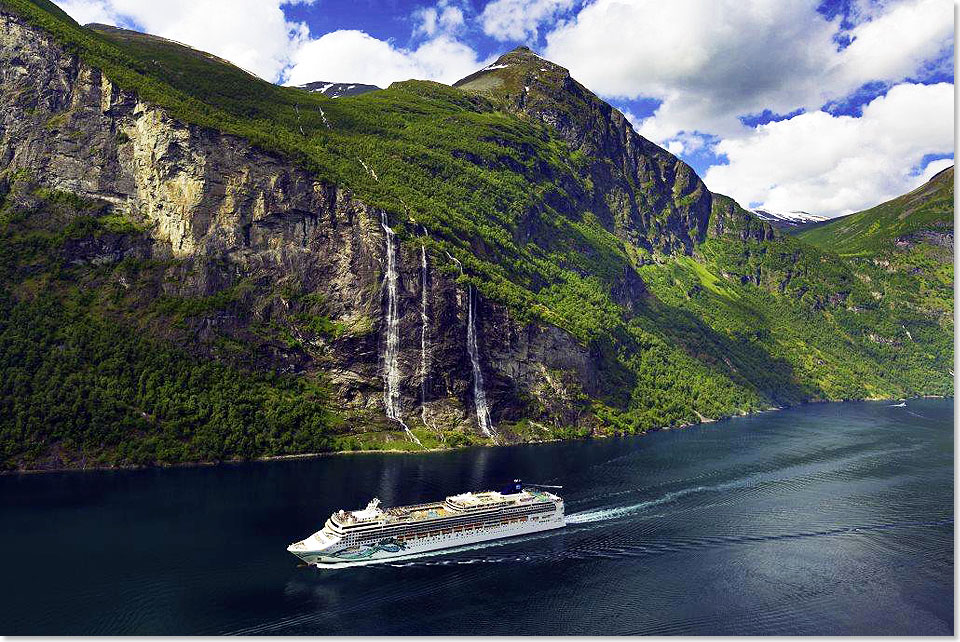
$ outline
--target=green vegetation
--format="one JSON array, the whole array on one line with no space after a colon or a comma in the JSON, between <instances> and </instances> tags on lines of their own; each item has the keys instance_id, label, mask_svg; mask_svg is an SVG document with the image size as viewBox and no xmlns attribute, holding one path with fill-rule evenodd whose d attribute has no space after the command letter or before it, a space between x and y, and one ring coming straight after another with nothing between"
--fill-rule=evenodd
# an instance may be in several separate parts
<instances>
[{"instance_id":1,"label":"green vegetation","mask_svg":"<svg viewBox=\"0 0 960 642\"><path fill-rule=\"evenodd\" d=\"M916 190L870 209L802 228L795 235L804 241L835 252L843 256L872 256L893 250L895 239L924 231L953 231L954 168L950 167L940 172Z\"/></svg>"},{"instance_id":2,"label":"green vegetation","mask_svg":"<svg viewBox=\"0 0 960 642\"><path fill-rule=\"evenodd\" d=\"M704 194L685 165L665 195L629 176L631 195L609 192L595 179L614 163L576 149L552 127L506 109L493 79L482 75L461 89L423 81L396 83L386 90L336 100L266 83L217 58L159 38L122 30L81 28L47 0L0 0L129 91L166 108L174 118L246 138L263 149L283 154L329 182L348 188L362 201L387 211L401 241L423 243L434 258L448 252L464 265L463 282L475 285L484 297L507 305L517 320L550 323L571 332L599 361L599 393L587 402L601 433L640 432L809 400L952 393L952 272L928 244L878 260L876 253L896 236L953 226L940 190L909 200L912 217L894 224L879 215L803 232L800 240L774 234L724 196L713 197L709 237L683 253L665 249L678 204L689 206ZM372 320L332 321L322 299L293 287L280 293L292 310L285 319L258 319L253 305L283 285L241 280L203 297L181 296L163 285L184 266L145 258L137 250L145 232L97 202L35 188L31 177L11 174L0 179L12 191L0 200L0 443L5 467L76 464L206 460L327 450L412 447L385 419L350 433L344 426L361 423L346 410L331 408L323 376L278 374L262 366L259 349L306 354L322 367L324 341L375 332ZM521 418L500 428L520 439L586 436L586 428L543 426ZM644 238L633 221L606 220L629 195L644 203L651 216ZM476 444L477 436L413 427L427 447ZM594 105L581 94L548 103L565 120ZM234 325L200 334L210 320L223 315ZM68 120L60 113L47 125L57 129ZM90 260L91 252L112 255L105 263ZM650 156L667 154L646 143Z\"/></svg>"},{"instance_id":3,"label":"green vegetation","mask_svg":"<svg viewBox=\"0 0 960 642\"><path fill-rule=\"evenodd\" d=\"M953 266L954 168L950 167L940 172L914 191L870 209L800 230L797 235L802 241L836 252L846 259L861 281L872 284L871 289L878 292L883 299L939 319L944 328L952 332L954 283Z\"/></svg>"},{"instance_id":4,"label":"green vegetation","mask_svg":"<svg viewBox=\"0 0 960 642\"><path fill-rule=\"evenodd\" d=\"M114 243L130 248L139 232L98 210L96 203L58 192L37 189L28 194L9 194L5 219L0 225L0 359L0 461L4 468L116 465L216 460L280 453L315 452L347 446L337 434L337 422L329 408L323 381L251 371L225 362L201 358L152 333L140 332L144 309L126 295L122 283L142 285L154 278L164 266L131 259L97 267L89 259ZM207 302L189 308L157 298L165 322L182 315L203 313ZM90 249L76 243L78 239L95 244ZM97 238L107 244L97 248Z\"/></svg>"},{"instance_id":5,"label":"green vegetation","mask_svg":"<svg viewBox=\"0 0 960 642\"><path fill-rule=\"evenodd\" d=\"M4 467L92 466L224 460L278 453L319 452L337 447L323 387L310 379L267 375L242 371L215 361L198 359L163 342L146 338L125 325L100 315L96 300L78 289L66 289L56 294L46 291L36 300L15 302L5 295L0 298L0 451Z\"/></svg>"}]
</instances>

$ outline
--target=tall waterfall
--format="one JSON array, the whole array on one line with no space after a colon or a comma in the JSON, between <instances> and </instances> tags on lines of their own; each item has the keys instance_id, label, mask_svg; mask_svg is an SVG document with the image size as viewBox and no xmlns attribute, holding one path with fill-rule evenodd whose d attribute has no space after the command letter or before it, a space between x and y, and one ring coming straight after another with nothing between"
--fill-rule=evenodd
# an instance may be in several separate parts
<instances>
[{"instance_id":1,"label":"tall waterfall","mask_svg":"<svg viewBox=\"0 0 960 642\"><path fill-rule=\"evenodd\" d=\"M476 333L475 320L474 290L472 285L468 285L468 314L467 337L467 349L471 362L473 377L473 388L477 420L480 428L484 435L490 437L496 442L499 436L493 426L485 392L482 372L480 367ZM456 264L462 276L464 272L461 262L447 252L445 252L448 258Z\"/></svg>"},{"instance_id":2,"label":"tall waterfall","mask_svg":"<svg viewBox=\"0 0 960 642\"><path fill-rule=\"evenodd\" d=\"M428 265L425 244L421 244L421 304L420 308L421 322L421 355L420 364L421 386L421 413L424 425L427 425L426 410L426 401L428 388L429 368L428 352L429 342L428 334L429 328L428 301Z\"/></svg>"},{"instance_id":3,"label":"tall waterfall","mask_svg":"<svg viewBox=\"0 0 960 642\"><path fill-rule=\"evenodd\" d=\"M472 284L468 289L468 314L467 337L467 347L471 362L473 374L473 388L477 420L482 433L496 441L498 436L492 424L484 388L483 377L479 362L475 321L474 290Z\"/></svg>"},{"instance_id":4,"label":"tall waterfall","mask_svg":"<svg viewBox=\"0 0 960 642\"><path fill-rule=\"evenodd\" d=\"M384 381L384 401L387 417L399 423L409 438L417 444L422 445L402 419L399 386L400 376L398 360L399 344L399 316L397 292L399 276L397 262L394 231L389 227L386 211L381 214L381 224L385 234L386 256L386 267L383 285L387 294L387 307L385 323L386 328L383 377Z\"/></svg>"}]
</instances>

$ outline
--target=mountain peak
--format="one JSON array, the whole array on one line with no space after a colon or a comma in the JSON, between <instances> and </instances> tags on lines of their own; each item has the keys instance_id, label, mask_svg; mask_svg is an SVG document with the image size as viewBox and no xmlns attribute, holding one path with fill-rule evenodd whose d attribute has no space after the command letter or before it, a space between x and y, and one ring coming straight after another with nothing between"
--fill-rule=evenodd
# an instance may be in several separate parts
<instances>
[{"instance_id":1,"label":"mountain peak","mask_svg":"<svg viewBox=\"0 0 960 642\"><path fill-rule=\"evenodd\" d=\"M454 83L456 87L481 91L499 90L509 93L518 92L534 83L556 84L569 78L568 70L543 58L526 46L519 46L499 56L496 61L480 70Z\"/></svg>"},{"instance_id":2,"label":"mountain peak","mask_svg":"<svg viewBox=\"0 0 960 642\"><path fill-rule=\"evenodd\" d=\"M511 60L513 64L532 63L544 63L555 66L553 63L541 56L535 51L526 46L519 46L501 55L497 62L506 59Z\"/></svg>"},{"instance_id":3,"label":"mountain peak","mask_svg":"<svg viewBox=\"0 0 960 642\"><path fill-rule=\"evenodd\" d=\"M620 237L651 252L691 252L694 244L705 237L711 218L712 196L694 170L671 154L637 134L623 114L574 79L567 69L541 57L527 47L518 47L498 57L495 62L457 82L454 86L467 92L480 94L502 110L517 115L521 120L543 124L581 158L594 159L583 170L589 177L591 202L584 207L597 215L599 220ZM749 233L767 236L773 231L768 226L756 225ZM740 214L730 205L728 214L717 215L714 220L727 220ZM570 206L558 203L559 210Z\"/></svg>"}]
</instances>

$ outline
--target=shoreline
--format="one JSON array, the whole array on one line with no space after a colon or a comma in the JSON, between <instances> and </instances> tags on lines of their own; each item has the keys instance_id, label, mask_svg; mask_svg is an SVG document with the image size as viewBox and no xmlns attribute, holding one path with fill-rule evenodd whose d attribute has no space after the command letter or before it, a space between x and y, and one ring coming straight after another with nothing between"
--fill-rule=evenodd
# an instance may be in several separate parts
<instances>
[{"instance_id":1,"label":"shoreline","mask_svg":"<svg viewBox=\"0 0 960 642\"><path fill-rule=\"evenodd\" d=\"M499 448L513 446L553 443L564 441L575 441L556 438L495 445L472 445L438 448L424 448L417 450L391 448L387 449L348 450L278 455L270 455L247 459L234 459L218 461L181 462L165 464L46 468L0 471L0 476L43 474L151 470L160 470L178 468L211 467L216 466L292 460L354 455L416 455L428 453L443 453L472 448ZM793 405L775 406L752 412L743 412L720 418L711 418L700 415L700 421L683 423L676 426L654 427L642 432L628 435L618 433L602 435L593 435L576 439L581 441L619 437L641 437L651 433L683 429L699 425L703 425L800 407L809 404L898 401L925 399L948 399L953 397L942 395L919 395L912 397L888 397L834 400L809 400Z\"/></svg>"}]
</instances>

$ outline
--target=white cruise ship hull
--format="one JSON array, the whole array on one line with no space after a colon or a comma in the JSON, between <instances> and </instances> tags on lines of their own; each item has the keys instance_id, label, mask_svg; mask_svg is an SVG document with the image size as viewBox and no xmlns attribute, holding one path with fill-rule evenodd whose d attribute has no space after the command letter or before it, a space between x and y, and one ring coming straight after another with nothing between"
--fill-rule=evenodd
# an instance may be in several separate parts
<instances>
[{"instance_id":1,"label":"white cruise ship hull","mask_svg":"<svg viewBox=\"0 0 960 642\"><path fill-rule=\"evenodd\" d=\"M324 567L338 567L375 563L441 552L490 541L532 534L565 526L563 498L537 488L524 489L520 480L515 480L503 492L489 491L460 493L441 501L383 509L377 498L372 499L365 509L350 511L339 510L332 514L322 529L304 540L292 544L286 549L308 564Z\"/></svg>"},{"instance_id":2,"label":"white cruise ship hull","mask_svg":"<svg viewBox=\"0 0 960 642\"><path fill-rule=\"evenodd\" d=\"M445 550L452 551L461 547L484 542L521 536L561 528L566 525L563 513L528 519L517 523L493 527L442 534L432 537L424 537L399 543L394 541L356 547L343 547L336 545L310 550L306 547L301 550L287 549L306 563L319 567L340 568L351 565L364 565L399 560L428 553L439 553ZM303 543L308 543L314 538L309 538Z\"/></svg>"}]
</instances>

